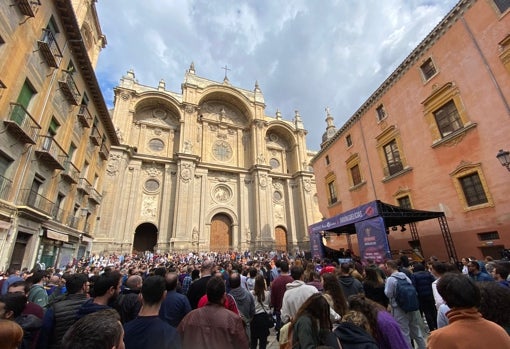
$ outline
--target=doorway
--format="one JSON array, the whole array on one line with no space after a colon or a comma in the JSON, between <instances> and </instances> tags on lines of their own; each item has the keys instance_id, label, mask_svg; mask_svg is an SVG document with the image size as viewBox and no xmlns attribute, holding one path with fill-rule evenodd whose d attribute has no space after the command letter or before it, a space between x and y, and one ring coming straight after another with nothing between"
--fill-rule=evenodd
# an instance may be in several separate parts
<instances>
[{"instance_id":1,"label":"doorway","mask_svg":"<svg viewBox=\"0 0 510 349\"><path fill-rule=\"evenodd\" d=\"M143 253L146 251L154 252L155 247L157 243L158 232L157 228L154 224L150 223L144 223L139 225L135 231L133 246L133 253Z\"/></svg>"},{"instance_id":2,"label":"doorway","mask_svg":"<svg viewBox=\"0 0 510 349\"><path fill-rule=\"evenodd\" d=\"M219 251L223 252L231 249L232 245L232 238L231 234L232 220L227 215L223 214L217 214L212 218L211 223L210 243L209 243L211 251Z\"/></svg>"},{"instance_id":3,"label":"doorway","mask_svg":"<svg viewBox=\"0 0 510 349\"><path fill-rule=\"evenodd\" d=\"M287 233L286 231L283 227L279 226L275 228L275 247L277 251L287 251L287 242L288 244L287 237Z\"/></svg>"},{"instance_id":4,"label":"doorway","mask_svg":"<svg viewBox=\"0 0 510 349\"><path fill-rule=\"evenodd\" d=\"M18 232L11 259L10 267L16 268L17 270L21 270L25 254L26 248L30 238L31 238L31 234L24 233L22 232Z\"/></svg>"}]
</instances>

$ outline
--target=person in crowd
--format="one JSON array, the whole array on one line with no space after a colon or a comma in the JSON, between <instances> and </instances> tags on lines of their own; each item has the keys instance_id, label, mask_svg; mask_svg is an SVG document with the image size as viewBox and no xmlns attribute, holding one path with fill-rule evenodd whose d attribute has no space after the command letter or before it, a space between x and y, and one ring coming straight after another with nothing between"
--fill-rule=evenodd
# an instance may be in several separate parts
<instances>
[{"instance_id":1,"label":"person in crowd","mask_svg":"<svg viewBox=\"0 0 510 349\"><path fill-rule=\"evenodd\" d=\"M435 277L435 281L431 284L436 309L439 309L440 305L445 303L444 302L444 301L437 290L437 284L439 280L442 276L443 275L450 270L450 269L447 264L442 262L436 261L435 261L430 264L430 270L431 274Z\"/></svg>"},{"instance_id":2,"label":"person in crowd","mask_svg":"<svg viewBox=\"0 0 510 349\"><path fill-rule=\"evenodd\" d=\"M17 281L10 284L8 288L8 294L12 293L16 293L25 295L28 301L28 295L30 288L26 281ZM23 315L28 315L32 314L41 319L43 319L44 315L44 309L40 305L27 301L27 302L22 312Z\"/></svg>"},{"instance_id":3,"label":"person in crowd","mask_svg":"<svg viewBox=\"0 0 510 349\"><path fill-rule=\"evenodd\" d=\"M230 275L229 282L230 286L230 290L229 294L233 297L236 303L239 310L239 313L245 324L248 339L250 339L250 323L252 319L255 314L255 307L254 300L250 292L246 288L242 287L241 282L241 276L238 272L234 272Z\"/></svg>"},{"instance_id":4,"label":"person in crowd","mask_svg":"<svg viewBox=\"0 0 510 349\"><path fill-rule=\"evenodd\" d=\"M101 310L110 308L114 303L120 292L122 278L121 274L115 271L107 272L102 274L96 279L93 292L95 298L91 298L81 305L77 312L77 318L79 319L88 314Z\"/></svg>"},{"instance_id":5,"label":"person in crowd","mask_svg":"<svg viewBox=\"0 0 510 349\"><path fill-rule=\"evenodd\" d=\"M170 325L159 317L160 307L166 296L166 288L165 279L159 275L154 275L146 278L143 283L141 291L141 297L142 307L137 317L124 325L124 341L126 349L147 349L151 348L170 349L181 349L180 338L175 328ZM177 274L175 276L177 281Z\"/></svg>"},{"instance_id":6,"label":"person in crowd","mask_svg":"<svg viewBox=\"0 0 510 349\"><path fill-rule=\"evenodd\" d=\"M437 328L441 328L447 326L449 322L447 317L446 314L450 309L447 305L443 303L443 304L440 305L437 311Z\"/></svg>"},{"instance_id":7,"label":"person in crowd","mask_svg":"<svg viewBox=\"0 0 510 349\"><path fill-rule=\"evenodd\" d=\"M15 322L4 319L0 319L0 343L2 343L2 347L6 349L17 349L21 346L23 337L23 329Z\"/></svg>"},{"instance_id":8,"label":"person in crowd","mask_svg":"<svg viewBox=\"0 0 510 349\"><path fill-rule=\"evenodd\" d=\"M487 281L493 281L493 279L487 272L481 271L480 263L479 262L475 260L475 261L470 260L468 264L468 269L469 273L468 274L471 279L476 282L476 281L480 282Z\"/></svg>"},{"instance_id":9,"label":"person in crowd","mask_svg":"<svg viewBox=\"0 0 510 349\"><path fill-rule=\"evenodd\" d=\"M76 311L87 301L88 283L87 275L81 274L71 274L67 276L66 284L67 294L63 297L57 300L49 306L44 316L42 329L39 338L38 348L43 349L48 348L53 349L57 349L61 347L62 339L65 333L76 321Z\"/></svg>"},{"instance_id":10,"label":"person in crowd","mask_svg":"<svg viewBox=\"0 0 510 349\"><path fill-rule=\"evenodd\" d=\"M23 337L20 349L34 349L36 345L40 329L42 325L42 320L34 315L23 315L22 312L26 305L27 299L24 294L14 293L7 293L7 294L0 296L0 319L5 319L15 321L23 330Z\"/></svg>"},{"instance_id":11,"label":"person in crowd","mask_svg":"<svg viewBox=\"0 0 510 349\"><path fill-rule=\"evenodd\" d=\"M375 266L367 266L365 269L365 279L362 284L364 292L367 298L371 299L376 302L377 302L386 308L388 307L389 301L387 297L384 292L385 282L378 271L379 269L382 273L382 270L374 265Z\"/></svg>"},{"instance_id":12,"label":"person in crowd","mask_svg":"<svg viewBox=\"0 0 510 349\"><path fill-rule=\"evenodd\" d=\"M510 283L507 279L510 271L507 265L502 263L495 263L494 267L492 271L491 275L497 283L501 286L505 287L510 288Z\"/></svg>"},{"instance_id":13,"label":"person in crowd","mask_svg":"<svg viewBox=\"0 0 510 349\"><path fill-rule=\"evenodd\" d=\"M256 268L252 266L253 267L249 267L248 272L248 276L246 280L246 288L248 291L252 291L254 287L255 282L255 278L258 273L257 269Z\"/></svg>"},{"instance_id":14,"label":"person in crowd","mask_svg":"<svg viewBox=\"0 0 510 349\"><path fill-rule=\"evenodd\" d=\"M342 320L339 325L334 328L334 333L338 338L343 349L379 349L379 347L372 335L372 330L367 318L363 313L357 311L349 310L342 318Z\"/></svg>"},{"instance_id":15,"label":"person in crowd","mask_svg":"<svg viewBox=\"0 0 510 349\"><path fill-rule=\"evenodd\" d=\"M465 257L464 256L461 260L462 267L461 272L462 274L467 275L468 275L469 272L468 269L469 258Z\"/></svg>"},{"instance_id":16,"label":"person in crowd","mask_svg":"<svg viewBox=\"0 0 510 349\"><path fill-rule=\"evenodd\" d=\"M192 277L191 275L194 269L193 266L187 266L186 272L182 280L181 285L181 292L183 295L187 295L189 288L192 282Z\"/></svg>"},{"instance_id":17,"label":"person in crowd","mask_svg":"<svg viewBox=\"0 0 510 349\"><path fill-rule=\"evenodd\" d=\"M348 308L347 300L345 298L341 287L336 276L331 273L326 273L322 275L323 292L322 293L325 298L330 306L330 312L332 322L339 322L342 316L347 312Z\"/></svg>"},{"instance_id":18,"label":"person in crowd","mask_svg":"<svg viewBox=\"0 0 510 349\"><path fill-rule=\"evenodd\" d=\"M362 294L349 297L349 306L350 310L358 311L365 315L369 323L372 330L372 336L378 344L380 349L411 349L409 342L404 335L399 325L389 312L381 305Z\"/></svg>"},{"instance_id":19,"label":"person in crowd","mask_svg":"<svg viewBox=\"0 0 510 349\"><path fill-rule=\"evenodd\" d=\"M267 314L271 314L270 303L270 291L267 290L265 278L261 275L257 275L255 278L255 282L254 287L251 293L253 297L255 306L255 314L250 324L250 331L251 335L250 340L250 349L256 349L258 344L258 349L265 349L268 343L269 329L267 323Z\"/></svg>"},{"instance_id":20,"label":"person in crowd","mask_svg":"<svg viewBox=\"0 0 510 349\"><path fill-rule=\"evenodd\" d=\"M339 281L346 299L347 298L352 295L364 292L362 283L351 275L352 268L350 263L341 263L340 268L340 272Z\"/></svg>"},{"instance_id":21,"label":"person in crowd","mask_svg":"<svg viewBox=\"0 0 510 349\"><path fill-rule=\"evenodd\" d=\"M48 302L48 295L44 287L45 283L49 278L47 271L40 270L33 273L31 277L32 285L29 292L28 297L28 301L37 304L43 308L43 309L47 306Z\"/></svg>"},{"instance_id":22,"label":"person in crowd","mask_svg":"<svg viewBox=\"0 0 510 349\"><path fill-rule=\"evenodd\" d=\"M227 349L248 348L249 344L243 322L240 316L227 309L223 306L226 293L226 287L223 278L219 277L210 277L206 287L206 293L208 298L208 302L206 306L193 310L185 316L177 328L181 338L182 348L187 349L205 348L218 349Z\"/></svg>"},{"instance_id":23,"label":"person in crowd","mask_svg":"<svg viewBox=\"0 0 510 349\"><path fill-rule=\"evenodd\" d=\"M425 316L428 328L431 332L437 328L437 311L433 294L432 285L435 280L434 276L428 271L426 271L424 265L418 261L413 264L413 269L412 280L417 292L420 305L420 313Z\"/></svg>"},{"instance_id":24,"label":"person in crowd","mask_svg":"<svg viewBox=\"0 0 510 349\"><path fill-rule=\"evenodd\" d=\"M480 290L472 279L465 276L459 273L447 273L442 276L437 285L438 291L446 303L451 309L447 314L449 321L449 325L432 332L428 338L428 349L460 348L464 349L475 348L510 348L510 337L506 331L499 325L483 318L476 308L480 305Z\"/></svg>"},{"instance_id":25,"label":"person in crowd","mask_svg":"<svg viewBox=\"0 0 510 349\"><path fill-rule=\"evenodd\" d=\"M214 266L213 261L208 259L202 262L200 273L200 278L194 281L190 286L188 290L187 296L191 305L192 309L196 309L199 301L202 296L206 294L206 287L207 283L212 276Z\"/></svg>"},{"instance_id":26,"label":"person in crowd","mask_svg":"<svg viewBox=\"0 0 510 349\"><path fill-rule=\"evenodd\" d=\"M20 273L20 270L14 267L9 267L7 272L8 276L3 282L2 285L1 293L2 295L7 294L9 285L15 282L20 281L26 281L21 277Z\"/></svg>"},{"instance_id":27,"label":"person in crowd","mask_svg":"<svg viewBox=\"0 0 510 349\"><path fill-rule=\"evenodd\" d=\"M191 311L191 306L187 297L183 294L177 292L178 278L177 274L173 272L169 272L165 277L167 295L160 308L159 314L160 318L172 326L177 327L182 319Z\"/></svg>"},{"instance_id":28,"label":"person in crowd","mask_svg":"<svg viewBox=\"0 0 510 349\"><path fill-rule=\"evenodd\" d=\"M495 282L479 282L477 285L480 291L480 305L478 309L484 318L488 320L496 323L503 327L510 336L510 288L506 287L501 287L501 285Z\"/></svg>"},{"instance_id":29,"label":"person in crowd","mask_svg":"<svg viewBox=\"0 0 510 349\"><path fill-rule=\"evenodd\" d=\"M305 280L307 285L310 285L316 287L319 292L323 292L323 286L321 280L320 274L317 272L313 270L309 273L309 279L307 280Z\"/></svg>"},{"instance_id":30,"label":"person in crowd","mask_svg":"<svg viewBox=\"0 0 510 349\"><path fill-rule=\"evenodd\" d=\"M121 319L121 323L124 324L136 318L139 312L141 307L141 303L139 297L143 281L142 277L138 275L132 275L128 277L125 283L125 287L124 288L116 299L114 304L114 308L119 312Z\"/></svg>"},{"instance_id":31,"label":"person in crowd","mask_svg":"<svg viewBox=\"0 0 510 349\"><path fill-rule=\"evenodd\" d=\"M272 281L271 286L271 303L273 307L276 320L275 329L277 332L277 338L279 338L279 329L282 327L281 312L284 294L286 291L286 285L295 281L289 273L289 265L287 261L279 261L279 262L280 274ZM272 276L274 276L273 270L275 270L276 266L272 270Z\"/></svg>"},{"instance_id":32,"label":"person in crowd","mask_svg":"<svg viewBox=\"0 0 510 349\"><path fill-rule=\"evenodd\" d=\"M301 349L316 348L322 345L329 346L333 348L340 348L339 343L332 331L332 324L330 318L330 311L328 301L318 292L307 298L305 302L300 306L292 320L290 326L291 327L292 345L292 349Z\"/></svg>"},{"instance_id":33,"label":"person in crowd","mask_svg":"<svg viewBox=\"0 0 510 349\"><path fill-rule=\"evenodd\" d=\"M386 278L387 277L384 271L375 263L373 259L369 258L367 258L366 263L367 261L367 266L365 267L374 268L375 268L377 273L381 278L384 281Z\"/></svg>"},{"instance_id":34,"label":"person in crowd","mask_svg":"<svg viewBox=\"0 0 510 349\"><path fill-rule=\"evenodd\" d=\"M62 340L62 344L61 349L124 349L124 331L121 323L119 314L113 308L103 309L85 316L72 325L66 332Z\"/></svg>"},{"instance_id":35,"label":"person in crowd","mask_svg":"<svg viewBox=\"0 0 510 349\"><path fill-rule=\"evenodd\" d=\"M420 321L422 321L418 310L406 312L396 301L398 282L398 278L407 282L407 283L412 284L411 280L402 272L398 271L398 263L394 260L388 260L386 263L386 268L390 275L386 280L385 293L390 302L391 310L392 315L400 326L404 335L406 338L410 347L411 347L411 339L417 343L419 349L425 349L426 347L425 341L421 329Z\"/></svg>"},{"instance_id":36,"label":"person in crowd","mask_svg":"<svg viewBox=\"0 0 510 349\"><path fill-rule=\"evenodd\" d=\"M295 280L286 285L286 291L283 297L281 312L281 319L283 323L291 321L303 303L312 295L319 291L314 287L306 284L303 280L303 274L304 270L302 266L293 266L291 269L291 277Z\"/></svg>"}]
</instances>

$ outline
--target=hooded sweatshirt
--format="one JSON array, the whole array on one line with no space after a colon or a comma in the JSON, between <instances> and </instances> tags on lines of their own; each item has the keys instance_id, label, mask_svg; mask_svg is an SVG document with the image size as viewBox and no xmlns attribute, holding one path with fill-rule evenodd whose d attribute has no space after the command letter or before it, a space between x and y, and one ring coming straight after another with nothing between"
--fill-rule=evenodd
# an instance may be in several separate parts
<instances>
[{"instance_id":1,"label":"hooded sweatshirt","mask_svg":"<svg viewBox=\"0 0 510 349\"><path fill-rule=\"evenodd\" d=\"M334 333L340 340L343 349L379 349L378 345L372 337L364 330L360 327L352 323L348 322L342 322L335 328Z\"/></svg>"},{"instance_id":2,"label":"hooded sweatshirt","mask_svg":"<svg viewBox=\"0 0 510 349\"><path fill-rule=\"evenodd\" d=\"M244 321L248 323L252 319L255 314L255 307L254 300L252 296L249 291L242 287L236 287L238 288L231 289L229 294L235 299L239 312L242 316Z\"/></svg>"},{"instance_id":3,"label":"hooded sweatshirt","mask_svg":"<svg viewBox=\"0 0 510 349\"><path fill-rule=\"evenodd\" d=\"M339 279L340 284L344 293L346 300L349 296L354 295L361 293L364 293L363 285L360 281L349 275L347 276L340 276Z\"/></svg>"},{"instance_id":4,"label":"hooded sweatshirt","mask_svg":"<svg viewBox=\"0 0 510 349\"><path fill-rule=\"evenodd\" d=\"M294 317L301 305L312 295L318 292L317 288L313 286L305 284L305 282L300 280L294 280L294 281L286 285L286 291L283 298L281 313L281 319L283 323L289 322L291 318Z\"/></svg>"}]
</instances>

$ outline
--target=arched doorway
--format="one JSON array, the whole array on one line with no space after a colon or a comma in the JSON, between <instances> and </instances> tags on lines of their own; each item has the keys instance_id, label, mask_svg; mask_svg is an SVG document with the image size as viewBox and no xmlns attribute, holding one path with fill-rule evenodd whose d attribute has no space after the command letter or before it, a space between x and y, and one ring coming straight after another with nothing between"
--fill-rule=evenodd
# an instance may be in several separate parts
<instances>
[{"instance_id":1,"label":"arched doorway","mask_svg":"<svg viewBox=\"0 0 510 349\"><path fill-rule=\"evenodd\" d=\"M142 253L146 251L154 252L154 248L157 243L157 238L158 232L157 228L154 224L150 223L144 223L139 225L135 231L133 246L133 252L140 252Z\"/></svg>"},{"instance_id":2,"label":"arched doorway","mask_svg":"<svg viewBox=\"0 0 510 349\"><path fill-rule=\"evenodd\" d=\"M232 236L231 231L232 223L231 218L224 214L217 214L212 218L211 222L210 243L209 243L211 251L226 251L230 249L232 245Z\"/></svg>"},{"instance_id":3,"label":"arched doorway","mask_svg":"<svg viewBox=\"0 0 510 349\"><path fill-rule=\"evenodd\" d=\"M287 251L287 234L286 229L280 226L275 227L275 246L276 250L282 250Z\"/></svg>"}]
</instances>

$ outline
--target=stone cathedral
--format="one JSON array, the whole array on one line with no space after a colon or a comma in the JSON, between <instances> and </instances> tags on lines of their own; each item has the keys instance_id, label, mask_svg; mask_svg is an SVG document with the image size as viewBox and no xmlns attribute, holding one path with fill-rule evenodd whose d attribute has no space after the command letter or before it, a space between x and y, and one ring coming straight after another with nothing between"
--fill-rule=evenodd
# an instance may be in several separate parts
<instances>
[{"instance_id":1,"label":"stone cathedral","mask_svg":"<svg viewBox=\"0 0 510 349\"><path fill-rule=\"evenodd\" d=\"M114 106L111 115L121 145L112 147L103 184L103 197L96 227L93 252L122 252L213 251L273 249L284 250L309 249L307 226L320 220L314 176L309 162L315 153L306 149L306 133L301 117L296 110L293 120L284 120L278 110L274 117L266 116L264 97L257 83L252 91L232 86L226 75L223 82L217 82L198 76L193 63L185 73L180 93L167 91L163 79L156 88L138 84L133 71L127 72L115 89Z\"/></svg>"}]
</instances>

